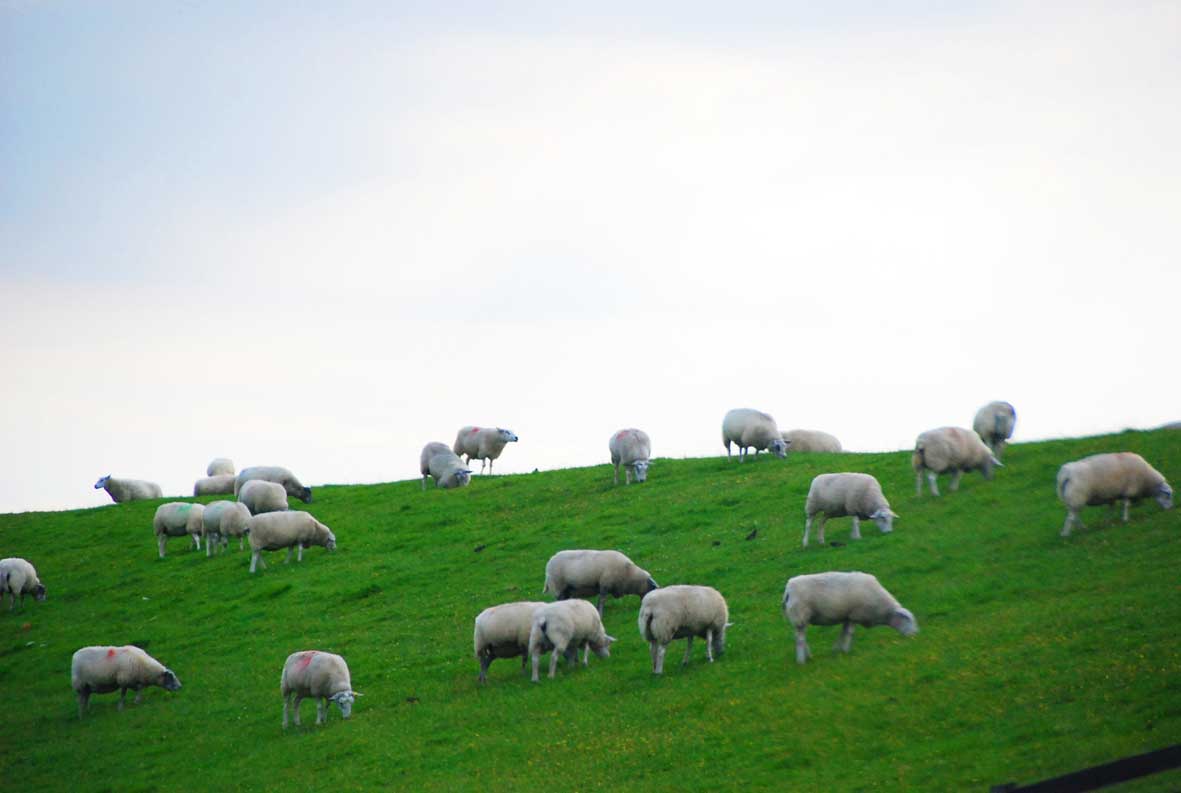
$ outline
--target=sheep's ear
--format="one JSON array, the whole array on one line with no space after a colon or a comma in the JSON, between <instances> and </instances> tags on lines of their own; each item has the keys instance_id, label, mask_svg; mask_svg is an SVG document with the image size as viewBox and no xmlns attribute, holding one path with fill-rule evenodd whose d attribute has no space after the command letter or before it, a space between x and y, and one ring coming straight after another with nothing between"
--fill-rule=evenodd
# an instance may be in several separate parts
<instances>
[{"instance_id":1,"label":"sheep's ear","mask_svg":"<svg viewBox=\"0 0 1181 793\"><path fill-rule=\"evenodd\" d=\"M1004 467L1004 464L994 456L991 459L992 464L997 467Z\"/></svg>"},{"instance_id":2,"label":"sheep's ear","mask_svg":"<svg viewBox=\"0 0 1181 793\"><path fill-rule=\"evenodd\" d=\"M609 635L606 635L606 639L607 639L609 643L613 643L617 641L617 639L616 638Z\"/></svg>"},{"instance_id":3,"label":"sheep's ear","mask_svg":"<svg viewBox=\"0 0 1181 793\"><path fill-rule=\"evenodd\" d=\"M728 623L725 623L724 627L728 628L732 627L735 623L731 622L726 622Z\"/></svg>"},{"instance_id":4,"label":"sheep's ear","mask_svg":"<svg viewBox=\"0 0 1181 793\"><path fill-rule=\"evenodd\" d=\"M363 693L358 691L352 691L351 693L356 696L358 697L363 696Z\"/></svg>"},{"instance_id":5,"label":"sheep's ear","mask_svg":"<svg viewBox=\"0 0 1181 793\"><path fill-rule=\"evenodd\" d=\"M887 510L888 514L893 518L896 519L900 518L900 516L892 510Z\"/></svg>"}]
</instances>

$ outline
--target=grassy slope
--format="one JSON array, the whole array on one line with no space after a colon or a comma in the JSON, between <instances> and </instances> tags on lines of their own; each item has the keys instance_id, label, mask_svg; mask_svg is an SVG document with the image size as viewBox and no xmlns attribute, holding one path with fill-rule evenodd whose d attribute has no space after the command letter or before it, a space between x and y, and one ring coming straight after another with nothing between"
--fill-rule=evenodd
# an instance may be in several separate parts
<instances>
[{"instance_id":1,"label":"grassy slope","mask_svg":"<svg viewBox=\"0 0 1181 793\"><path fill-rule=\"evenodd\" d=\"M157 560L150 525L156 501L68 512L0 515L0 553L33 559L51 593L47 603L26 602L24 615L0 614L0 684L7 714L0 727L0 779L20 779L27 790L358 789L394 784L424 789L536 789L560 780L576 790L608 789L641 779L650 790L683 787L863 790L978 789L1009 779L1028 781L1181 741L1181 601L1179 515L1144 501L1124 527L1100 507L1083 515L1090 528L1065 541L1057 536L1064 514L1052 491L1057 465L1091 452L1138 450L1175 483L1181 483L1181 433L1160 431L1013 446L996 482L969 475L959 493L915 498L908 454L802 455L741 465L723 458L656 461L646 485L612 489L608 466L481 479L465 490L420 492L418 482L317 488L312 511L335 530L341 547L333 556L314 548L298 566L273 553L268 570L250 577L246 552L209 560L173 539L168 558ZM711 668L699 643L693 665L681 670L675 645L664 678L653 678L635 624L636 598L609 602L605 622L618 641L610 658L531 686L511 660L493 663L487 688L476 687L471 621L484 605L540 597L544 563L555 550L573 547L620 548L665 583L709 583L727 595L734 621L727 655ZM918 618L923 632L907 641L888 629L857 630L851 655L832 655L838 628L812 628L813 662L797 668L778 603L788 576L831 569L872 571ZM177 672L185 687L176 695L152 688L141 706L117 713L113 695L95 697L89 717L79 724L68 682L69 656L82 644L138 642ZM856 469L876 474L901 518L889 537L867 524L862 542L848 545L848 520L831 521L827 538L845 545L801 550L803 500L813 474ZM305 702L303 729L281 732L278 678L286 654L304 648L331 649L347 657L360 698L351 721L313 728L314 708Z\"/></svg>"}]
</instances>

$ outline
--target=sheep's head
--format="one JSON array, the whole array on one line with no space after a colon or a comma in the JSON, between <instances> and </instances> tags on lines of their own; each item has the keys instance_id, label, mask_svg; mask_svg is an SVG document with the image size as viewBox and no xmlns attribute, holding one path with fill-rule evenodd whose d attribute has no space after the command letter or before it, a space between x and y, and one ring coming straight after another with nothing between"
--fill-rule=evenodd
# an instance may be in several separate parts
<instances>
[{"instance_id":1,"label":"sheep's head","mask_svg":"<svg viewBox=\"0 0 1181 793\"><path fill-rule=\"evenodd\" d=\"M610 644L616 641L615 638L603 633L601 638L595 641L591 642L590 646L597 656L601 658L606 658L610 656Z\"/></svg>"},{"instance_id":2,"label":"sheep's head","mask_svg":"<svg viewBox=\"0 0 1181 793\"><path fill-rule=\"evenodd\" d=\"M94 489L101 489L105 487L108 481L112 477L109 475L105 475L98 480L94 485Z\"/></svg>"},{"instance_id":3,"label":"sheep's head","mask_svg":"<svg viewBox=\"0 0 1181 793\"><path fill-rule=\"evenodd\" d=\"M39 582L33 589L33 594L36 601L45 601L47 597L47 591L45 586Z\"/></svg>"},{"instance_id":4,"label":"sheep's head","mask_svg":"<svg viewBox=\"0 0 1181 793\"><path fill-rule=\"evenodd\" d=\"M891 533L893 520L899 516L887 507L882 507L870 515L869 518L874 521L882 533Z\"/></svg>"},{"instance_id":5,"label":"sheep's head","mask_svg":"<svg viewBox=\"0 0 1181 793\"><path fill-rule=\"evenodd\" d=\"M999 467L1003 467L1003 463L993 454L990 454L988 458L983 464L981 468L981 471L986 480L992 480L994 475L994 468Z\"/></svg>"},{"instance_id":6,"label":"sheep's head","mask_svg":"<svg viewBox=\"0 0 1181 793\"><path fill-rule=\"evenodd\" d=\"M716 659L724 654L726 642L725 637L726 631L733 623L728 622L719 630L714 633L711 646L713 655Z\"/></svg>"},{"instance_id":7,"label":"sheep's head","mask_svg":"<svg viewBox=\"0 0 1181 793\"><path fill-rule=\"evenodd\" d=\"M350 718L351 714L351 710L356 696L360 696L360 692L348 691L343 691L333 695L329 698L332 702L336 703L339 708L344 719Z\"/></svg>"},{"instance_id":8,"label":"sheep's head","mask_svg":"<svg viewBox=\"0 0 1181 793\"><path fill-rule=\"evenodd\" d=\"M302 502L307 503L312 503L312 491L310 487L302 487L298 497Z\"/></svg>"},{"instance_id":9,"label":"sheep's head","mask_svg":"<svg viewBox=\"0 0 1181 793\"><path fill-rule=\"evenodd\" d=\"M497 428L498 437L504 442L517 442L519 439L517 435L510 430L501 428Z\"/></svg>"},{"instance_id":10,"label":"sheep's head","mask_svg":"<svg viewBox=\"0 0 1181 793\"><path fill-rule=\"evenodd\" d=\"M467 486L470 482L472 471L469 469L460 469L455 473L454 482L454 487L460 487Z\"/></svg>"},{"instance_id":11,"label":"sheep's head","mask_svg":"<svg viewBox=\"0 0 1181 793\"><path fill-rule=\"evenodd\" d=\"M1162 483L1159 487L1155 496L1155 499L1162 508L1167 510L1173 508L1173 492L1167 483Z\"/></svg>"},{"instance_id":12,"label":"sheep's head","mask_svg":"<svg viewBox=\"0 0 1181 793\"><path fill-rule=\"evenodd\" d=\"M336 540L334 535L330 530L327 534L327 537L325 541L324 546L328 551L334 551L336 547Z\"/></svg>"},{"instance_id":13,"label":"sheep's head","mask_svg":"<svg viewBox=\"0 0 1181 793\"><path fill-rule=\"evenodd\" d=\"M889 626L893 628L905 636L911 636L917 633L919 630L917 623L912 613L907 609L899 607L891 615L888 622Z\"/></svg>"},{"instance_id":14,"label":"sheep's head","mask_svg":"<svg viewBox=\"0 0 1181 793\"><path fill-rule=\"evenodd\" d=\"M169 691L178 691L182 686L176 675L170 669L165 669L161 674L159 684L161 687Z\"/></svg>"},{"instance_id":15,"label":"sheep's head","mask_svg":"<svg viewBox=\"0 0 1181 793\"><path fill-rule=\"evenodd\" d=\"M787 451L787 444L781 437L770 442L768 450L780 458L785 458Z\"/></svg>"},{"instance_id":16,"label":"sheep's head","mask_svg":"<svg viewBox=\"0 0 1181 793\"><path fill-rule=\"evenodd\" d=\"M637 483L646 481L646 478L649 465L649 460L638 460L632 465Z\"/></svg>"}]
</instances>

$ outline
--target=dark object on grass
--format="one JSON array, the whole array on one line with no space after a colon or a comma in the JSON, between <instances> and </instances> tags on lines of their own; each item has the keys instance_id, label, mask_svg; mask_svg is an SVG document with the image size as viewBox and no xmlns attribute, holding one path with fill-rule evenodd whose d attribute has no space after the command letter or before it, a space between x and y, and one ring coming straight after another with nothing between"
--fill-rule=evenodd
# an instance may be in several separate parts
<instances>
[{"instance_id":1,"label":"dark object on grass","mask_svg":"<svg viewBox=\"0 0 1181 793\"><path fill-rule=\"evenodd\" d=\"M828 544L832 547L844 547L845 543L840 542L836 541L832 541Z\"/></svg>"},{"instance_id":2,"label":"dark object on grass","mask_svg":"<svg viewBox=\"0 0 1181 793\"><path fill-rule=\"evenodd\" d=\"M713 540L711 544L712 546L716 547L721 545L721 541L719 540Z\"/></svg>"},{"instance_id":3,"label":"dark object on grass","mask_svg":"<svg viewBox=\"0 0 1181 793\"><path fill-rule=\"evenodd\" d=\"M477 546L472 550L477 553L478 553L485 549L487 545L483 544Z\"/></svg>"},{"instance_id":4,"label":"dark object on grass","mask_svg":"<svg viewBox=\"0 0 1181 793\"><path fill-rule=\"evenodd\" d=\"M1117 783L1176 768L1181 766L1181 743L1162 749L1129 757L1021 787L1014 783L997 784L991 788L991 793L1082 793Z\"/></svg>"},{"instance_id":5,"label":"dark object on grass","mask_svg":"<svg viewBox=\"0 0 1181 793\"><path fill-rule=\"evenodd\" d=\"M758 528L755 528L744 538L749 541L750 540L755 539L758 533Z\"/></svg>"},{"instance_id":6,"label":"dark object on grass","mask_svg":"<svg viewBox=\"0 0 1181 793\"><path fill-rule=\"evenodd\" d=\"M411 696L406 698L406 702L410 704L415 704L420 702L420 699L416 696Z\"/></svg>"}]
</instances>

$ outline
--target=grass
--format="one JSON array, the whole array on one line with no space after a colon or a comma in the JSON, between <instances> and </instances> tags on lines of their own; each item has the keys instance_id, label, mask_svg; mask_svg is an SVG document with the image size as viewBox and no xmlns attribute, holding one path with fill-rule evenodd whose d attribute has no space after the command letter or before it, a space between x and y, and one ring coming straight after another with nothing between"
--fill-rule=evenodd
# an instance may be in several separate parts
<instances>
[{"instance_id":1,"label":"grass","mask_svg":"<svg viewBox=\"0 0 1181 793\"><path fill-rule=\"evenodd\" d=\"M54 513L0 514L0 554L29 557L49 589L49 600L0 617L0 776L32 791L367 790L376 788L530 790L561 782L574 790L644 789L979 790L1010 780L1029 782L1181 741L1181 554L1176 513L1142 501L1124 526L1107 507L1086 510L1087 529L1059 538L1064 511L1053 494L1059 464L1096 451L1138 450L1174 483L1181 481L1181 432L1158 431L1012 445L994 482L967 474L958 493L916 498L908 453L808 455L740 464L722 459L656 460L646 484L612 488L609 466L479 479L463 491L420 490L418 481L318 488L308 509L337 532L337 553L312 548L298 565L271 553L267 570L248 574L249 552L208 559L176 538L158 560L150 522L158 501ZM699 641L692 665L680 668L678 644L671 647L664 677L654 677L636 627L637 599L609 600L604 623L618 640L610 657L532 686L513 659L493 663L487 687L478 687L471 643L472 618L487 604L540 597L544 564L555 550L577 547L619 548L665 583L708 583L728 597L733 621L726 656L709 666ZM831 569L872 571L916 615L922 631L910 640L884 628L856 631L851 655L833 654L838 628L811 628L812 662L800 668L778 606L788 576ZM185 687L175 694L151 688L140 705L116 712L116 695L97 695L81 723L69 682L70 656L83 645L138 643L176 672ZM855 469L877 475L900 518L888 537L866 522L863 541L850 543L848 519L829 522L826 547L801 548L804 497L814 474ZM287 653L313 647L346 656L360 697L349 723L334 708L327 726L314 727L314 705L304 702L304 727L280 730L279 672ZM1139 791L1177 789L1175 772L1127 787Z\"/></svg>"}]
</instances>

